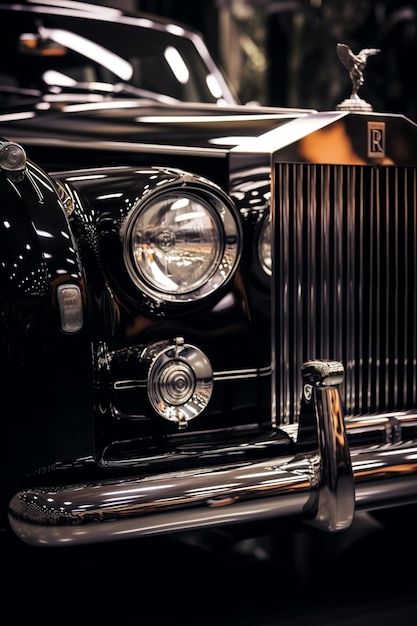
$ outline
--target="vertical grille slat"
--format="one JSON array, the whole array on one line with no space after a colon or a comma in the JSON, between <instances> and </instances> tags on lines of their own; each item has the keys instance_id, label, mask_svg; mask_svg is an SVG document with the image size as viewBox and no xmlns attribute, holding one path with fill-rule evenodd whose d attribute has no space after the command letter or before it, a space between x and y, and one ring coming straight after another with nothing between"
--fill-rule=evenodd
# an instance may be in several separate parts
<instances>
[{"instance_id":1,"label":"vertical grille slat","mask_svg":"<svg viewBox=\"0 0 417 626\"><path fill-rule=\"evenodd\" d=\"M417 357L416 321L417 317L417 253L415 243L417 234L416 173L413 168L295 164L276 164L274 275L276 325L273 330L275 362L275 402L281 423L291 422L299 414L301 395L300 367L303 361L316 358L342 360L346 371L344 390L345 409L348 415L362 415L415 408L417 379L416 369Z\"/></svg>"},{"instance_id":2,"label":"vertical grille slat","mask_svg":"<svg viewBox=\"0 0 417 626\"><path fill-rule=\"evenodd\" d=\"M412 346L412 356L409 362L409 369L411 368L412 375L411 377L412 381L411 385L412 395L412 404L417 405L417 333L410 333L408 344ZM408 225L408 232L412 233L412 243L413 241L412 249L415 248L417 240L417 219L413 223ZM409 300L412 300L412 306L411 308L414 312L417 311L417 289L410 288ZM417 180L416 182L417 172L413 171L411 176L412 178L412 183L408 186L413 188L413 193L415 199L417 196ZM417 255L414 255L414 262L413 273L414 281L417 280ZM410 276L409 280L409 284L412 284L412 279Z\"/></svg>"}]
</instances>

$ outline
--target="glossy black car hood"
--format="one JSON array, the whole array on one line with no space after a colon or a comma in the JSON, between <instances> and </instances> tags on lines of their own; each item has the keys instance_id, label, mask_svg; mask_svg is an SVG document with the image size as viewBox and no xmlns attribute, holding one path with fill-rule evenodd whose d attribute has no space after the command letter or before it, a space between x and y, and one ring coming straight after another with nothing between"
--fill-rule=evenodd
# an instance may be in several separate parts
<instances>
[{"instance_id":1,"label":"glossy black car hood","mask_svg":"<svg viewBox=\"0 0 417 626\"><path fill-rule=\"evenodd\" d=\"M47 105L44 101L32 108L0 112L0 135L9 140L19 141L24 144L40 138L44 141L61 142L86 142L97 141L184 146L220 149L227 149L239 143L244 139L258 136L298 117L309 114L307 110L241 106L231 107L219 107L215 105L194 105L190 104L170 105L158 104L135 100L111 100L95 103Z\"/></svg>"},{"instance_id":2,"label":"glossy black car hood","mask_svg":"<svg viewBox=\"0 0 417 626\"><path fill-rule=\"evenodd\" d=\"M55 154L59 149L61 156L57 159L58 169L77 166L78 154L82 161L79 167L99 165L117 165L126 163L149 164L149 154L153 154L152 162L159 164L157 156L165 155L162 159L163 165L167 164L166 154L171 154L173 167L185 156L192 160L197 154L210 158L238 152L249 156L253 163L254 154L280 154L278 160L296 162L305 161L326 163L381 162L381 154L369 155L367 143L372 125L383 126L386 146L382 162L407 163L416 161L416 124L400 115L386 115L375 112L362 113L345 111L321 112L299 109L281 109L269 107L251 107L242 105L223 107L206 104L187 104L169 105L141 100L111 100L90 103L47 103L43 101L34 106L0 113L0 136L7 140L20 142L45 169L53 169ZM66 155L70 149L73 153L69 159Z\"/></svg>"}]
</instances>

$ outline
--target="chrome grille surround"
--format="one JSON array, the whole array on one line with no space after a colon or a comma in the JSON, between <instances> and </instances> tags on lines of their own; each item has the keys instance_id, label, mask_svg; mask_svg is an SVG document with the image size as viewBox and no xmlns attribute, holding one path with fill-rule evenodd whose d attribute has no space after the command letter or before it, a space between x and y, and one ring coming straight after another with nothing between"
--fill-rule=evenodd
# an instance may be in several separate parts
<instances>
[{"instance_id":1,"label":"chrome grille surround","mask_svg":"<svg viewBox=\"0 0 417 626\"><path fill-rule=\"evenodd\" d=\"M299 373L303 362L313 359L330 359L341 361L345 367L345 382L342 390L346 417L412 410L416 405L417 381L416 369L417 353L416 323L417 317L417 251L415 246L417 230L417 181L416 168L407 166L347 165L327 165L304 163L278 163L275 167L274 256L274 301L273 354L275 377L273 400L279 424L290 424L299 416L302 393L302 381Z\"/></svg>"}]
</instances>

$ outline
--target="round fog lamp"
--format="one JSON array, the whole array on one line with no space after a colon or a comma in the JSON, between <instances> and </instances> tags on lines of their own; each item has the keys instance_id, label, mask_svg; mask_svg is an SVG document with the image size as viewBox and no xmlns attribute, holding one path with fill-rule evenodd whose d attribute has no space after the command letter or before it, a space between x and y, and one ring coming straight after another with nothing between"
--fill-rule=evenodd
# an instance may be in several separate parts
<instances>
[{"instance_id":1,"label":"round fog lamp","mask_svg":"<svg viewBox=\"0 0 417 626\"><path fill-rule=\"evenodd\" d=\"M213 385L213 376L210 364L204 353L196 347L189 344L185 344L182 338L178 337L173 344L163 348L155 353L148 375L148 396L153 409L162 417L172 422L176 422L180 428L186 427L188 422L199 415L206 407L211 396Z\"/></svg>"}]
</instances>

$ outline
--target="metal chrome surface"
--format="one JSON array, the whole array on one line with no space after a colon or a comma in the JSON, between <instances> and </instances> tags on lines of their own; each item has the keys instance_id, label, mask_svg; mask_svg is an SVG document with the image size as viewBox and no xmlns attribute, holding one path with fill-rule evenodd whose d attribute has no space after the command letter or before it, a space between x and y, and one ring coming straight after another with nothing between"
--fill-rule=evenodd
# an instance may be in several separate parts
<instances>
[{"instance_id":1,"label":"metal chrome surface","mask_svg":"<svg viewBox=\"0 0 417 626\"><path fill-rule=\"evenodd\" d=\"M414 168L388 166L384 167L279 164L277 168L276 241L282 242L277 252L275 283L278 317L276 336L278 414L289 423L299 413L302 390L298 372L306 357L318 355L322 358L335 358L345 365L345 381L343 393L346 416L370 415L414 409L417 399L415 321L417 317L417 305L413 283L417 261L415 242L417 208L416 203L416 172Z\"/></svg>"},{"instance_id":2,"label":"metal chrome surface","mask_svg":"<svg viewBox=\"0 0 417 626\"><path fill-rule=\"evenodd\" d=\"M327 531L340 530L349 527L353 518L354 503L362 509L417 501L417 443L406 441L373 449L355 450L350 460L338 388L341 370L333 364L309 363L304 372L304 382L313 387L308 397L313 413L301 414L308 431L310 417L315 422L317 449L259 463L209 467L203 469L168 473L140 479L69 486L61 488L27 490L16 495L10 503L9 519L14 532L25 542L37 545L58 545L68 543L88 543L217 525L288 516L299 516Z\"/></svg>"}]
</instances>

